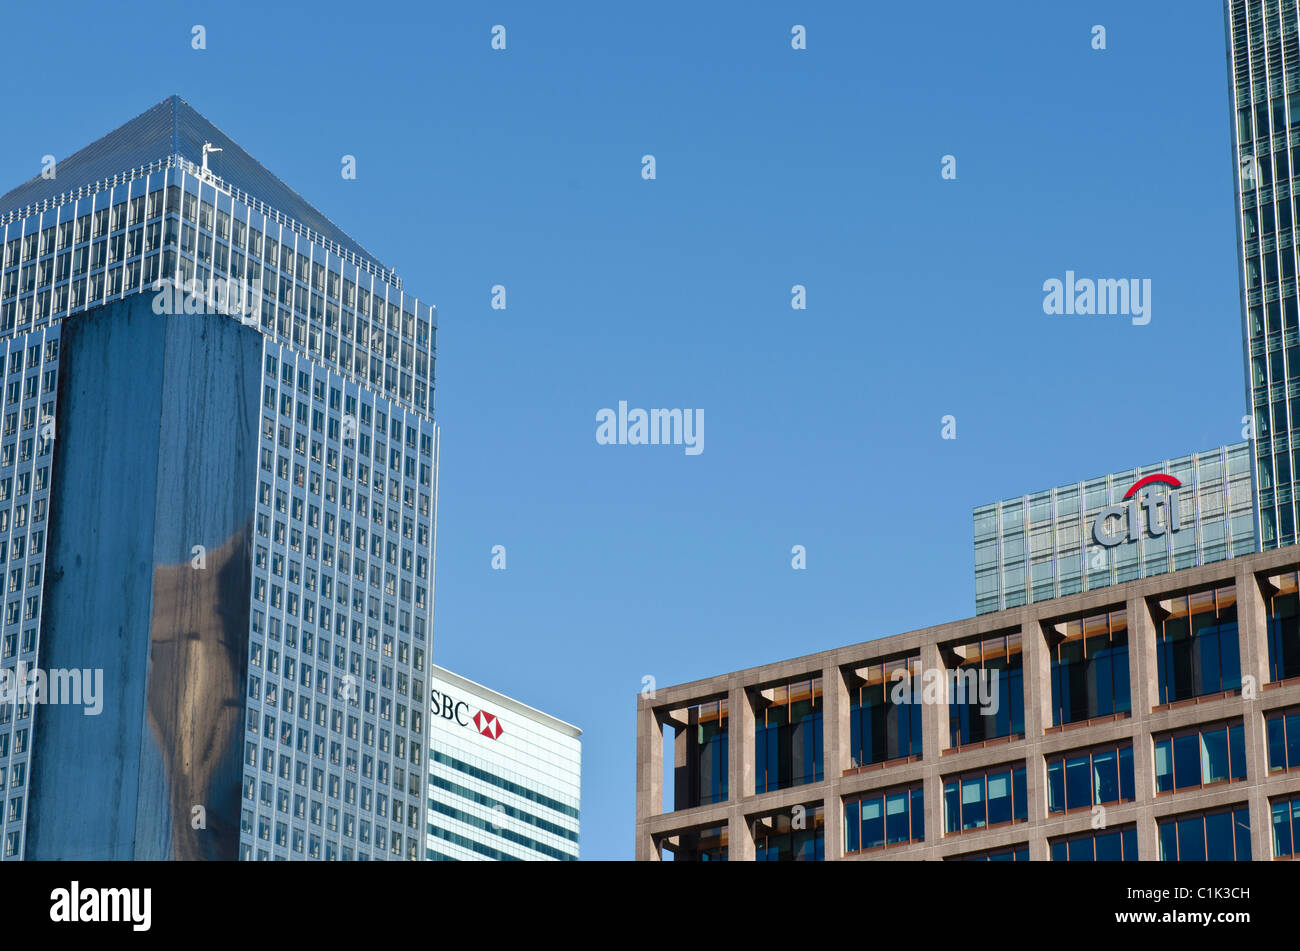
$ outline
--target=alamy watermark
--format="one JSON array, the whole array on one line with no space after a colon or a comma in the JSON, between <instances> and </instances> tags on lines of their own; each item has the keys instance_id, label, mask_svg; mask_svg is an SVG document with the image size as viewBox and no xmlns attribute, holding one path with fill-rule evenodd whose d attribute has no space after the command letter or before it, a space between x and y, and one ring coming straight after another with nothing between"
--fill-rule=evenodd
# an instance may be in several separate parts
<instances>
[{"instance_id":1,"label":"alamy watermark","mask_svg":"<svg viewBox=\"0 0 1300 951\"><path fill-rule=\"evenodd\" d=\"M928 668L914 676L901 667L891 674L890 701L896 705L913 703L930 704L948 704L955 703L978 707L984 716L995 716L1000 709L999 670L995 668L970 668L955 670Z\"/></svg>"},{"instance_id":2,"label":"alamy watermark","mask_svg":"<svg viewBox=\"0 0 1300 951\"><path fill-rule=\"evenodd\" d=\"M148 887L130 887L108 888L82 887L79 881L73 880L68 888L56 888L50 892L51 905L49 915L51 921L57 923L129 923L136 932L150 931L151 925L151 908L152 890Z\"/></svg>"},{"instance_id":3,"label":"alamy watermark","mask_svg":"<svg viewBox=\"0 0 1300 951\"><path fill-rule=\"evenodd\" d=\"M234 317L245 323L257 325L262 295L262 284L260 280L250 282L240 279L213 277L204 282L194 279L181 283L168 279L157 279L152 286L154 293L152 308L155 315L218 315Z\"/></svg>"},{"instance_id":4,"label":"alamy watermark","mask_svg":"<svg viewBox=\"0 0 1300 951\"><path fill-rule=\"evenodd\" d=\"M1041 285L1044 292L1043 312L1050 315L1109 316L1131 316L1133 326L1147 325L1151 319L1151 279L1106 279L1076 278L1074 270L1066 270L1065 279L1050 278Z\"/></svg>"},{"instance_id":5,"label":"alamy watermark","mask_svg":"<svg viewBox=\"0 0 1300 951\"><path fill-rule=\"evenodd\" d=\"M628 409L627 401L619 401L617 412L610 408L603 408L596 413L596 442L601 445L683 445L685 454L698 455L704 451L704 418L702 409Z\"/></svg>"},{"instance_id":6,"label":"alamy watermark","mask_svg":"<svg viewBox=\"0 0 1300 951\"><path fill-rule=\"evenodd\" d=\"M0 702L22 707L39 704L82 705L84 715L97 716L102 712L104 673L102 668L88 669L75 669L54 668L47 670L28 666L25 661L19 661L16 668L0 668Z\"/></svg>"}]
</instances>

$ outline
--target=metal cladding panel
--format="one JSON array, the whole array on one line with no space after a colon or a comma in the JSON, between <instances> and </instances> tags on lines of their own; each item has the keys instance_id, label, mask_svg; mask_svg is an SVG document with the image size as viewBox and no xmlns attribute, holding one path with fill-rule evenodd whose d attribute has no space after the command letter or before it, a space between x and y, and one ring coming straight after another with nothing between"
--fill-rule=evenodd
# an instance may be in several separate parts
<instances>
[{"instance_id":1,"label":"metal cladding panel","mask_svg":"<svg viewBox=\"0 0 1300 951\"><path fill-rule=\"evenodd\" d=\"M223 149L209 156L209 169L228 183L249 193L293 219L364 258L379 264L373 255L232 140L184 100L173 95L88 146L57 163L55 179L46 179L38 175L0 197L1 215L167 157L176 153L201 166L205 141Z\"/></svg>"},{"instance_id":2,"label":"metal cladding panel","mask_svg":"<svg viewBox=\"0 0 1300 951\"><path fill-rule=\"evenodd\" d=\"M152 529L158 431L146 421L158 419L161 395L162 337L133 333L121 313L131 305L123 302L63 323L59 394L69 404L56 418L51 515L44 599L41 663L47 668L104 670L103 706L99 716L88 716L76 707L46 706L37 711L36 751L32 761L26 858L42 859L109 859L130 857L135 835L140 733L148 657L146 632L152 572Z\"/></svg>"},{"instance_id":3,"label":"metal cladding panel","mask_svg":"<svg viewBox=\"0 0 1300 951\"><path fill-rule=\"evenodd\" d=\"M177 104L177 119L175 133L178 153L201 166L203 144L208 141L224 150L209 156L209 166L212 172L227 182L255 196L289 217L359 255L378 264L378 260L355 240L183 100L173 99Z\"/></svg>"},{"instance_id":4,"label":"metal cladding panel","mask_svg":"<svg viewBox=\"0 0 1300 951\"><path fill-rule=\"evenodd\" d=\"M75 707L49 706L41 709L39 746L33 773L27 857L38 859L235 859L238 846L250 572L250 536L254 497L261 346L259 333L223 316L155 316L143 294L64 323L60 397L53 480L54 492L42 657L45 667L105 668L104 709L96 718ZM194 807L203 807L203 828L193 828Z\"/></svg>"},{"instance_id":5,"label":"metal cladding panel","mask_svg":"<svg viewBox=\"0 0 1300 951\"><path fill-rule=\"evenodd\" d=\"M169 100L154 106L139 116L57 163L53 180L38 175L0 196L0 214L10 212L163 158L172 153L173 109Z\"/></svg>"}]
</instances>

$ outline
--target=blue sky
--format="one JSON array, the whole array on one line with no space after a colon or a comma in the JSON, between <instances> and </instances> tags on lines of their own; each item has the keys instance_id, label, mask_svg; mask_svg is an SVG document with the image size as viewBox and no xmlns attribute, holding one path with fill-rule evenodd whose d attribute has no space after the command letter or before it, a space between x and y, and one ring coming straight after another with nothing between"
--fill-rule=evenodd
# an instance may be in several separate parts
<instances>
[{"instance_id":1,"label":"blue sky","mask_svg":"<svg viewBox=\"0 0 1300 951\"><path fill-rule=\"evenodd\" d=\"M177 92L401 275L411 291L439 306L437 406L442 442L434 660L584 728L583 856L629 859L634 836L634 699L645 675L667 685L969 616L974 609L971 509L979 504L1239 440L1245 407L1223 15L1219 2L767 3L566 4L377 2L276 4L175 2L146 17L92 4L66 15L78 38L51 43L47 9L19 4L6 11L7 65L0 79L0 191L38 173L42 154L65 155ZM1083 276L1152 280L1151 322L1045 316L1042 283L1069 270ZM704 409L705 452L689 457L678 447L597 445L595 413L618 405ZM807 286L807 310L791 310L791 285ZM807 27L807 51L790 49L792 25ZM807 546L807 570L791 570L792 545ZM207 50L190 49L192 25L207 27ZM490 49L492 25L507 27L507 50ZM957 157L957 180L940 179L942 155ZM341 179L342 155L357 156L357 180ZM491 570L491 547L506 545L507 570ZM1092 25L1107 27L1107 50L1090 48ZM943 415L956 416L957 440L939 438ZM507 287L507 309L490 308L492 285ZM641 179L642 155L656 156L657 180Z\"/></svg>"}]
</instances>

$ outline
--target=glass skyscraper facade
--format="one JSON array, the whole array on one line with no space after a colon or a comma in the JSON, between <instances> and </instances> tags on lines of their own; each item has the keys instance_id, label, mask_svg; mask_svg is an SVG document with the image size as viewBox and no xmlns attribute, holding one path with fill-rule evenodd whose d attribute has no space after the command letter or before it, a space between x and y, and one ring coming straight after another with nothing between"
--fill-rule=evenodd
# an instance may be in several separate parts
<instances>
[{"instance_id":1,"label":"glass skyscraper facade","mask_svg":"<svg viewBox=\"0 0 1300 951\"><path fill-rule=\"evenodd\" d=\"M1256 551L1250 475L1250 443L1243 442L975 508L974 525L977 614L983 614L1222 560ZM1177 517L1171 521L1167 506L1176 503Z\"/></svg>"},{"instance_id":2,"label":"glass skyscraper facade","mask_svg":"<svg viewBox=\"0 0 1300 951\"><path fill-rule=\"evenodd\" d=\"M72 788L123 769L90 747L75 776L62 751L43 750L41 721L74 740L91 729L60 707L0 703L1 857L326 859L423 858L429 729L425 699L430 677L438 444L433 415L437 312L405 291L399 278L181 99L173 97L0 198L0 350L5 368L0 415L0 563L6 589L0 648L4 668L42 666L45 600L94 600L94 594L51 587L45 559L59 529L46 526L61 500L50 492L65 454L69 496L129 489L131 454L111 445L94 461L90 373L129 383L133 365L77 363L80 379L62 380L61 338L75 325L82 341L142 326L142 306L157 314L155 336L186 341L196 366L226 343L231 373L249 384L215 405L192 407L196 431L224 416L257 437L210 461L239 486L230 539L180 538L164 559L160 539L174 531L163 518L185 493L184 477L165 485L159 461L150 588L142 597L143 629L116 632L155 645L121 685L142 746L130 754L172 797L155 817L141 781L134 839L86 818L77 841L57 834ZM169 706L156 696L161 642L204 637L209 621L226 634L222 649L234 668L229 690L242 698L239 736L216 730L241 764L237 790L171 755L208 729L182 701ZM192 453L169 397L181 398L187 382L160 352L157 452ZM111 623L79 643L61 633L70 657L90 656ZM181 658L180 695L202 676L204 661ZM83 571L76 538L65 532L66 570ZM221 576L200 596L187 571ZM180 801L181 773L207 793ZM103 534L129 530L105 510ZM27 842L35 812L47 844ZM190 811L192 802L205 811L206 829ZM61 415L60 393L78 393ZM155 459L135 458L151 474Z\"/></svg>"},{"instance_id":3,"label":"glass skyscraper facade","mask_svg":"<svg viewBox=\"0 0 1300 951\"><path fill-rule=\"evenodd\" d=\"M37 658L50 498L51 432L47 420L55 419L59 345L58 327L50 327L0 339L5 368L2 413L4 437L0 444L0 571L4 579L5 611L0 664L15 672L19 661L34 667ZM36 707L20 703L0 701L0 797L6 797L0 821L4 825L0 859L12 859L22 854L27 789L36 725Z\"/></svg>"},{"instance_id":4,"label":"glass skyscraper facade","mask_svg":"<svg viewBox=\"0 0 1300 951\"><path fill-rule=\"evenodd\" d=\"M1296 0L1227 0L1225 7L1233 138L1235 152L1240 269L1243 300L1243 339L1248 403L1253 413L1259 542L1263 551L1296 543L1296 490L1300 460L1300 328L1297 304L1296 243L1296 201L1292 182L1296 175L1296 149L1300 144L1300 46L1297 42L1298 13Z\"/></svg>"}]
</instances>

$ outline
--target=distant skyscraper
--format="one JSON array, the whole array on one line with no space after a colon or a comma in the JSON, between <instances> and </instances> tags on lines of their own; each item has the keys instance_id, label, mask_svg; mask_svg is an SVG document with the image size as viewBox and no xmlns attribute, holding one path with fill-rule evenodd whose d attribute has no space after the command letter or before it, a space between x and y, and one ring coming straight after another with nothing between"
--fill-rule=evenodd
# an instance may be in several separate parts
<instances>
[{"instance_id":1,"label":"distant skyscraper","mask_svg":"<svg viewBox=\"0 0 1300 951\"><path fill-rule=\"evenodd\" d=\"M49 675L43 692L14 689L0 709L0 856L10 859L302 858L425 858L429 733L428 713L438 452L433 399L436 311L405 292L399 278L181 99L172 97L0 198L0 568L3 585L0 661L11 685ZM98 713L87 701L99 669Z\"/></svg>"},{"instance_id":2,"label":"distant skyscraper","mask_svg":"<svg viewBox=\"0 0 1300 951\"><path fill-rule=\"evenodd\" d=\"M576 860L579 855L580 811L581 731L576 727L435 665L431 673L428 858L439 860Z\"/></svg>"},{"instance_id":3,"label":"distant skyscraper","mask_svg":"<svg viewBox=\"0 0 1300 951\"><path fill-rule=\"evenodd\" d=\"M1240 272L1243 298L1243 341L1248 405L1252 408L1254 426L1257 536L1263 551L1293 544L1297 541L1296 497L1300 476L1300 315L1297 308L1296 205L1292 181L1297 172L1295 143L1300 142L1300 47L1297 43L1297 0L1225 0L1229 77L1236 172Z\"/></svg>"}]
</instances>

